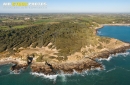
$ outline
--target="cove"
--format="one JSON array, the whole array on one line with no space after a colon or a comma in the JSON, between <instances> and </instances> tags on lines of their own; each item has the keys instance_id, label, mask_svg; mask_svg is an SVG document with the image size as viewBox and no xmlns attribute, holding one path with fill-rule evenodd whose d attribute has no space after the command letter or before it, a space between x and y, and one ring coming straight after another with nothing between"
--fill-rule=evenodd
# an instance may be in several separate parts
<instances>
[{"instance_id":1,"label":"cove","mask_svg":"<svg viewBox=\"0 0 130 85\"><path fill-rule=\"evenodd\" d=\"M112 26L106 25L102 28L97 30L99 31L96 33L100 36L103 36L113 38L118 39L122 41L130 43L130 26Z\"/></svg>"}]
</instances>

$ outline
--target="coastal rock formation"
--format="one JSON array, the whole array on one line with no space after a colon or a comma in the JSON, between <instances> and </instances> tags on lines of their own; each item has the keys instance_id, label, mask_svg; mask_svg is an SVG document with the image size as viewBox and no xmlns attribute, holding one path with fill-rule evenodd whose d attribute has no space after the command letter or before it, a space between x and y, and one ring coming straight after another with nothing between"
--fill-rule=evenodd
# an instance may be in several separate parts
<instances>
[{"instance_id":1,"label":"coastal rock formation","mask_svg":"<svg viewBox=\"0 0 130 85\"><path fill-rule=\"evenodd\" d=\"M11 70L16 71L20 70L21 69L26 69L30 64L31 66L32 72L45 73L43 74L49 75L47 74L51 75L49 74L55 74L59 73L59 74L63 72L66 73L70 73L68 74L75 72L73 71L82 72L85 70L91 70L93 68L99 68L103 69L103 66L95 60L97 59L104 58L108 58L111 54L122 53L126 51L128 49L130 49L130 44L126 43L123 43L121 47L121 45L118 47L114 49L104 50L103 50L99 52L94 55L93 55L86 57L80 57L82 58L76 61L72 62L70 61L72 60L67 61L67 60L63 62L61 61L56 62L52 61L48 62L47 61L41 62L37 62L33 61L33 57L35 56L32 57L28 56L27 59L26 64L22 64L14 63L16 64L12 66L11 69ZM38 63L40 64L37 64Z\"/></svg>"},{"instance_id":2,"label":"coastal rock formation","mask_svg":"<svg viewBox=\"0 0 130 85\"><path fill-rule=\"evenodd\" d=\"M67 30L69 29L64 29L64 30L67 34L66 33L67 37L65 36L63 36L67 38L63 42L64 38L58 38L57 40L58 42L57 43L50 41L49 40L46 44L46 46L36 47L34 48L30 46L26 48L21 47L12 53L7 50L2 53L0 53L0 57L7 58L5 59L1 59L2 61L6 61L11 58L12 59L16 61L18 61L18 63L15 63L16 64L11 67L11 70L16 71L17 71L24 68L25 70L29 65L34 73L35 72L47 74L55 74L64 72L65 73L71 73L75 71L79 72L83 72L85 70L90 70L93 68L99 68L103 69L103 67L100 63L95 60L98 59L103 58L107 58L112 54L121 53L126 51L126 49L130 49L130 45L129 43L125 43L116 39L111 38L103 37L96 36L96 32L98 29L99 28L93 29L92 27L86 30L85 26L81 31L78 31L78 27L76 30L77 30L77 34L72 30L71 35L67 35L70 34ZM57 35L57 36L60 35L65 34L64 32L62 33ZM80 41L78 42L73 42L75 41ZM25 62L23 63L19 63L20 62ZM83 34L84 32L84 35L81 35ZM63 31L62 29L61 32ZM74 36L77 35L79 36ZM8 58L7 56L8 54Z\"/></svg>"},{"instance_id":3,"label":"coastal rock formation","mask_svg":"<svg viewBox=\"0 0 130 85\"><path fill-rule=\"evenodd\" d=\"M31 67L33 72L35 72L47 74L54 74L63 72L66 73L73 73L74 70L78 72L81 72L88 69L90 70L91 68L95 68L99 67L102 68L102 65L98 63L97 62L87 58L85 59L84 59L78 62L74 63L60 63L62 64L55 63L49 64L53 67L50 67L50 66L46 64L41 66L33 65Z\"/></svg>"},{"instance_id":4,"label":"coastal rock formation","mask_svg":"<svg viewBox=\"0 0 130 85\"><path fill-rule=\"evenodd\" d=\"M128 46L125 46L111 50L107 51L109 50L103 51L97 55L91 58L94 58L92 59L99 58L107 58L112 54L120 53L124 53L127 49L130 49L130 45L126 45Z\"/></svg>"},{"instance_id":5,"label":"coastal rock formation","mask_svg":"<svg viewBox=\"0 0 130 85\"><path fill-rule=\"evenodd\" d=\"M26 64L14 64L11 68L12 71L17 70L26 69L28 65Z\"/></svg>"},{"instance_id":6,"label":"coastal rock formation","mask_svg":"<svg viewBox=\"0 0 130 85\"><path fill-rule=\"evenodd\" d=\"M11 68L12 71L16 71L17 72L22 69L25 69L32 63L33 57L31 57L27 56L27 60L26 63L22 64L20 64L16 62L14 64Z\"/></svg>"},{"instance_id":7,"label":"coastal rock formation","mask_svg":"<svg viewBox=\"0 0 130 85\"><path fill-rule=\"evenodd\" d=\"M74 71L74 70L78 72L83 72L83 71L88 69L89 70L93 68L99 68L103 69L102 65L99 63L95 61L95 59L104 58L108 58L111 54L122 53L126 51L128 49L130 49L130 45L126 45L128 46L125 46L118 48L115 49L110 51L103 51L95 56L90 57L86 58L83 59L77 62L73 63L74 62L68 63L59 63L61 64L55 63L49 63L49 65L47 64L41 65L43 66L33 65L33 63L31 67L33 72L35 72L47 74L54 74L63 72L66 73L73 73ZM51 68L50 66L51 64Z\"/></svg>"}]
</instances>

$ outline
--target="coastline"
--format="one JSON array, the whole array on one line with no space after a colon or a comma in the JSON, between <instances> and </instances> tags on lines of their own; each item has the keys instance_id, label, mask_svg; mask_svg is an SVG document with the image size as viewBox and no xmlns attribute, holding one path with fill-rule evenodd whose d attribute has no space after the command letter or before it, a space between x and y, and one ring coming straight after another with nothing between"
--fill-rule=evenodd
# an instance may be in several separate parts
<instances>
[{"instance_id":1,"label":"coastline","mask_svg":"<svg viewBox=\"0 0 130 85\"><path fill-rule=\"evenodd\" d=\"M74 70L77 72L81 73L82 72L86 70L91 70L93 68L100 68L102 71L103 67L100 63L96 62L96 59L102 59L100 58L106 59L110 57L110 55L114 54L115 55L118 53L122 53L126 52L127 49L130 49L130 45L125 45L127 46L123 46L119 48L117 48L111 51L105 51L101 52L98 54L97 55L86 58L83 59L77 62L73 63L60 63L62 64L56 63L50 63L49 62L50 66L46 65L40 66L38 66L34 64L33 63L31 67L32 71L32 72L43 73L47 75L50 74L56 74L56 72L60 74L62 70L64 73L72 74ZM50 67L51 66L53 67Z\"/></svg>"},{"instance_id":2,"label":"coastline","mask_svg":"<svg viewBox=\"0 0 130 85\"><path fill-rule=\"evenodd\" d=\"M26 64L26 61L24 61L18 58L18 59L11 57L7 57L9 58L0 58L0 65L8 64L12 63L19 64Z\"/></svg>"},{"instance_id":3,"label":"coastline","mask_svg":"<svg viewBox=\"0 0 130 85\"><path fill-rule=\"evenodd\" d=\"M63 62L65 63L59 62L60 63L52 62L39 62L33 61L31 62L31 66L32 72L43 73L47 75L53 75L58 73L59 75L62 72L66 73L71 74L75 71L74 70L80 73L84 71L85 70L90 70L94 68L98 68L103 69L103 66L99 63L95 60L97 59L104 58L106 59L110 57L109 56L112 54L120 53L124 53L127 49L130 49L130 44L126 43L123 43L119 46L121 47L119 47L109 50L102 51L98 53L95 55L87 57L85 57L78 61L74 62ZM13 67L10 68L13 70L20 70L21 68L25 68L30 65L27 64L27 60L25 63L20 63L22 62L21 60L17 60L17 59L13 61L11 58L10 60L6 60L2 61L0 59L0 65L2 65L10 63L17 63L17 65ZM98 25L100 26L95 28L95 29L97 33L98 29L100 29L105 25L107 25L118 26L116 25L121 26L123 25L121 24L101 24L103 25ZM130 25L130 24L125 24L122 26L125 26Z\"/></svg>"},{"instance_id":4,"label":"coastline","mask_svg":"<svg viewBox=\"0 0 130 85\"><path fill-rule=\"evenodd\" d=\"M74 70L80 73L81 72L83 72L85 70L91 70L93 68L99 68L103 69L103 66L97 62L96 63L96 59L104 58L105 59L109 58L109 56L113 54L115 55L117 53L123 53L128 49L130 49L130 44L126 43L123 43L122 46L118 47L114 49L112 49L108 51L103 51L98 54L94 56L91 56L80 61L73 63L66 63L62 64L61 62L60 66L58 62L58 64L56 63L48 63L54 68L52 69L58 70L59 74L60 73L59 71L61 70L65 72L63 73L72 73L73 71ZM56 74L52 72L54 71L49 67L47 68L48 67L43 68L45 67L39 67L39 68L34 65L33 67L32 65L32 70L33 72L42 73L48 74L52 73L50 74ZM115 25L115 26L117 25L122 26L122 24L106 24L102 25L99 25L99 27L96 27L95 30L98 31L96 30L100 29L105 25ZM130 25L130 24L124 24L124 26ZM90 62L89 62L85 59L90 59ZM86 66L87 65L89 66Z\"/></svg>"},{"instance_id":5,"label":"coastline","mask_svg":"<svg viewBox=\"0 0 130 85\"><path fill-rule=\"evenodd\" d=\"M99 24L99 26L95 28L97 30L103 28L105 26L130 26L130 24Z\"/></svg>"},{"instance_id":6,"label":"coastline","mask_svg":"<svg viewBox=\"0 0 130 85\"><path fill-rule=\"evenodd\" d=\"M130 24L99 24L99 26L95 28L96 33L95 31L96 35L97 33L97 31L105 26L130 26Z\"/></svg>"},{"instance_id":7,"label":"coastline","mask_svg":"<svg viewBox=\"0 0 130 85\"><path fill-rule=\"evenodd\" d=\"M18 63L18 61L10 60L6 60L8 61L0 61L0 66L3 65L15 63Z\"/></svg>"},{"instance_id":8,"label":"coastline","mask_svg":"<svg viewBox=\"0 0 130 85\"><path fill-rule=\"evenodd\" d=\"M103 26L107 25L114 26L130 26L130 24L102 24Z\"/></svg>"}]
</instances>

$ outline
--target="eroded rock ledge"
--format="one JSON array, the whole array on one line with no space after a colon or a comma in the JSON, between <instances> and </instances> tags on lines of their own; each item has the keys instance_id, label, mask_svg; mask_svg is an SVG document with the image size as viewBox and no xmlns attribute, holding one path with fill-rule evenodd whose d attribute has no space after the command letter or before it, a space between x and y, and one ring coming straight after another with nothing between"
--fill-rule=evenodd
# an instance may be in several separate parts
<instances>
[{"instance_id":1,"label":"eroded rock ledge","mask_svg":"<svg viewBox=\"0 0 130 85\"><path fill-rule=\"evenodd\" d=\"M31 66L33 72L35 72L47 74L54 74L63 72L66 73L73 73L74 70L78 72L83 72L81 71L85 70L98 67L102 68L101 64L98 63L90 59L83 59L85 60L78 61L80 62L72 63L63 63L59 64L55 63L49 65L53 66L51 68L50 66L45 64L45 65L40 66L34 65ZM89 60L89 62L87 61Z\"/></svg>"},{"instance_id":2,"label":"eroded rock ledge","mask_svg":"<svg viewBox=\"0 0 130 85\"><path fill-rule=\"evenodd\" d=\"M67 56L68 60L63 61L65 62L59 61L55 58L60 57L56 54L59 52L59 49L56 49L56 48L51 42L45 47L38 48L38 47L35 48L29 47L25 49L26 48L19 48L19 52L17 52L13 55L10 56L15 56L15 59L19 61L13 65L11 68L11 70L16 71L22 69L26 69L29 65L31 68L33 73L34 72L35 72L47 74L55 74L63 72L66 73L72 73L74 70L78 72L83 72L85 70L89 70L93 68L99 68L103 69L103 67L100 63L95 60L97 59L104 58L108 58L111 54L122 53L126 51L128 49L130 49L130 45L129 43L125 43L116 39L105 38L96 36L96 33L98 29L102 27L103 26L98 26L100 27L95 28L94 36L93 38L95 41L92 40L90 44L85 47L81 48L81 51L77 52L74 54ZM38 56L35 57L26 57L28 54L31 55L33 53L34 53L38 55L40 54L43 55L48 55L44 58L42 62L38 62L35 60L38 59ZM2 57L3 56L5 56L9 53L3 53ZM48 57L54 57L55 59L50 60L51 58ZM92 42L97 42L93 44L95 45L91 45ZM47 58L51 61L46 61L47 59L45 58ZM50 46L54 48L49 48ZM79 56L77 59L77 55ZM6 61L8 60L4 60L4 62ZM26 62L25 60L27 58ZM34 59L32 58L36 58ZM12 62L11 60L10 62ZM52 61L54 62L51 62ZM20 63L21 62L23 63Z\"/></svg>"},{"instance_id":3,"label":"eroded rock ledge","mask_svg":"<svg viewBox=\"0 0 130 85\"><path fill-rule=\"evenodd\" d=\"M96 59L103 58L108 58L111 54L122 53L126 51L128 49L130 49L130 44L126 44L128 45L124 46L111 50L103 51L99 53L96 55L91 56L89 57L85 57L79 61L75 62L67 63L63 62L65 63L54 63L54 62L52 63L48 62L42 63L36 64L38 63L32 63L31 66L32 72L34 72L43 73L47 75L47 74L52 75L50 74L55 74L63 72L66 73L72 73L74 70L78 72L83 72L85 70L89 70L93 68L99 68L103 69L103 66L99 63L95 61ZM12 70L19 70L19 69L24 67L25 68L29 65L18 65L18 64L14 66L13 65Z\"/></svg>"}]
</instances>

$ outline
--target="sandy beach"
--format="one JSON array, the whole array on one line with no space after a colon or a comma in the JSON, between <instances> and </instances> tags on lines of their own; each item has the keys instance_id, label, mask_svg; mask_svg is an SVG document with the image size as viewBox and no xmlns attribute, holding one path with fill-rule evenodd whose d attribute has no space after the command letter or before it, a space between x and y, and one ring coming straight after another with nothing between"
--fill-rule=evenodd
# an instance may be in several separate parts
<instances>
[{"instance_id":1,"label":"sandy beach","mask_svg":"<svg viewBox=\"0 0 130 85\"><path fill-rule=\"evenodd\" d=\"M102 24L103 26L107 25L116 26L130 26L130 24Z\"/></svg>"},{"instance_id":2,"label":"sandy beach","mask_svg":"<svg viewBox=\"0 0 130 85\"><path fill-rule=\"evenodd\" d=\"M130 26L130 24L101 24L97 27L95 27L96 32L97 30L103 28L103 26L108 26L106 25L113 26Z\"/></svg>"},{"instance_id":3,"label":"sandy beach","mask_svg":"<svg viewBox=\"0 0 130 85\"><path fill-rule=\"evenodd\" d=\"M12 63L25 64L26 62L27 61L23 61L19 59L9 58L11 57L7 58L1 58L0 61L0 65L8 64Z\"/></svg>"}]
</instances>

